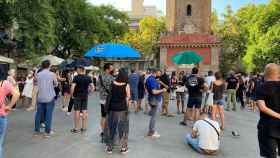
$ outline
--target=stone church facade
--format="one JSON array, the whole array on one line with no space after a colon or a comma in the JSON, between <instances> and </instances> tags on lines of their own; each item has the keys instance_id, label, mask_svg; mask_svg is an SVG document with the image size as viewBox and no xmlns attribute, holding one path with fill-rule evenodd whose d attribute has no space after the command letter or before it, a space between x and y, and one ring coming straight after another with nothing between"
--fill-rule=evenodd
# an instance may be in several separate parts
<instances>
[{"instance_id":1,"label":"stone church facade","mask_svg":"<svg viewBox=\"0 0 280 158\"><path fill-rule=\"evenodd\" d=\"M185 70L192 67L194 65L181 65L179 66L172 63L171 58L176 54L182 51L194 51L200 55L204 58L203 62L199 64L202 72L206 72L209 70L217 71L219 67L220 43L219 39L211 34L211 0L166 0L166 21L167 33L161 37L160 42L160 64L161 68L167 67L170 70Z\"/></svg>"}]
</instances>

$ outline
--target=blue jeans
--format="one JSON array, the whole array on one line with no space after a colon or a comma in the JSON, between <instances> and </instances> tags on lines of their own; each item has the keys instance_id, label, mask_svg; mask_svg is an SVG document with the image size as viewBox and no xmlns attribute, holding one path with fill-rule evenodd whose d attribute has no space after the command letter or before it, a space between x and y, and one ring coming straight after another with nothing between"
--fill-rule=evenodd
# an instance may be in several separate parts
<instances>
[{"instance_id":1,"label":"blue jeans","mask_svg":"<svg viewBox=\"0 0 280 158\"><path fill-rule=\"evenodd\" d=\"M52 118L54 107L54 99L53 101L46 103L38 103L37 107L37 111L35 117L35 132L40 132L41 120L41 116L46 115L44 116L45 120L45 122L44 120L46 127L45 126L45 131L48 135L49 133L50 135L52 122Z\"/></svg>"},{"instance_id":2,"label":"blue jeans","mask_svg":"<svg viewBox=\"0 0 280 158\"><path fill-rule=\"evenodd\" d=\"M184 140L185 140L185 143L190 145L194 150L200 153L203 153L200 147L199 146L199 142L198 138L192 138L192 135L191 134L187 134Z\"/></svg>"},{"instance_id":3,"label":"blue jeans","mask_svg":"<svg viewBox=\"0 0 280 158\"><path fill-rule=\"evenodd\" d=\"M150 117L149 128L149 134L154 134L156 131L156 126L155 128L156 124L156 116L160 102L159 104L159 101L157 106L150 106L150 109L149 114L151 118Z\"/></svg>"},{"instance_id":4,"label":"blue jeans","mask_svg":"<svg viewBox=\"0 0 280 158\"><path fill-rule=\"evenodd\" d=\"M3 148L6 134L7 130L7 117L5 116L0 116L0 158L4 158L4 153Z\"/></svg>"}]
</instances>

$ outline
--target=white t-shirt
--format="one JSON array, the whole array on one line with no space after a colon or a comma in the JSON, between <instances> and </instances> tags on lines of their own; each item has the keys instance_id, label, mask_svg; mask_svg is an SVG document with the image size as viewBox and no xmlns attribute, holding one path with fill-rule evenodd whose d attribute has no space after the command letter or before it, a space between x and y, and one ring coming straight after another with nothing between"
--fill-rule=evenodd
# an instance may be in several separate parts
<instances>
[{"instance_id":1,"label":"white t-shirt","mask_svg":"<svg viewBox=\"0 0 280 158\"><path fill-rule=\"evenodd\" d=\"M193 130L198 131L199 147L206 150L217 150L219 149L220 141L219 141L217 133L213 127L209 124L203 120L199 120L197 121L196 121L193 127ZM218 122L211 120L207 118L206 120L216 127L216 128L220 134L220 127Z\"/></svg>"},{"instance_id":2,"label":"white t-shirt","mask_svg":"<svg viewBox=\"0 0 280 158\"><path fill-rule=\"evenodd\" d=\"M186 87L184 86L180 86L180 85L176 87L176 89L177 87L176 92L182 93L186 91Z\"/></svg>"},{"instance_id":3,"label":"white t-shirt","mask_svg":"<svg viewBox=\"0 0 280 158\"><path fill-rule=\"evenodd\" d=\"M210 87L212 82L216 80L215 76L207 76L205 79L205 83L206 83L208 87Z\"/></svg>"}]
</instances>

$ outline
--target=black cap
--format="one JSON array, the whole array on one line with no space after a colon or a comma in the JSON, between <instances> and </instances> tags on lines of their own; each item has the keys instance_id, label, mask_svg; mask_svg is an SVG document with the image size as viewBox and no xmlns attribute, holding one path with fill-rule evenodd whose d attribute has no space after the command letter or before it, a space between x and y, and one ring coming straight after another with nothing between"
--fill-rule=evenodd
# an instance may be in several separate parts
<instances>
[{"instance_id":1,"label":"black cap","mask_svg":"<svg viewBox=\"0 0 280 158\"><path fill-rule=\"evenodd\" d=\"M150 68L150 72L152 73L156 73L157 72L161 70L157 68Z\"/></svg>"},{"instance_id":2,"label":"black cap","mask_svg":"<svg viewBox=\"0 0 280 158\"><path fill-rule=\"evenodd\" d=\"M198 74L199 70L197 67L194 67L192 70L192 74Z\"/></svg>"},{"instance_id":3,"label":"black cap","mask_svg":"<svg viewBox=\"0 0 280 158\"><path fill-rule=\"evenodd\" d=\"M77 69L83 69L84 71L85 67L83 65L79 65L78 64Z\"/></svg>"}]
</instances>

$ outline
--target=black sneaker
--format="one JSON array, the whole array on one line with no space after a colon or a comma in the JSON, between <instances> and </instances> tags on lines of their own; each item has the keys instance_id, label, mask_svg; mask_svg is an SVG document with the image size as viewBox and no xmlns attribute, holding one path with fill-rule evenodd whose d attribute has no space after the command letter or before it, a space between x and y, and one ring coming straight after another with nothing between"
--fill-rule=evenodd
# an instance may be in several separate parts
<instances>
[{"instance_id":1,"label":"black sneaker","mask_svg":"<svg viewBox=\"0 0 280 158\"><path fill-rule=\"evenodd\" d=\"M81 128L81 132L83 133L87 131L87 129L85 129Z\"/></svg>"},{"instance_id":2,"label":"black sneaker","mask_svg":"<svg viewBox=\"0 0 280 158\"><path fill-rule=\"evenodd\" d=\"M127 147L123 148L122 148L120 152L122 153L120 154L125 154L129 152L129 151Z\"/></svg>"},{"instance_id":3,"label":"black sneaker","mask_svg":"<svg viewBox=\"0 0 280 158\"><path fill-rule=\"evenodd\" d=\"M104 132L101 132L100 135L100 137L103 137L104 136Z\"/></svg>"},{"instance_id":4,"label":"black sneaker","mask_svg":"<svg viewBox=\"0 0 280 158\"><path fill-rule=\"evenodd\" d=\"M69 130L72 132L70 133L76 134L80 132L80 130L78 130L74 128L74 129Z\"/></svg>"},{"instance_id":5,"label":"black sneaker","mask_svg":"<svg viewBox=\"0 0 280 158\"><path fill-rule=\"evenodd\" d=\"M187 125L185 121L181 121L180 124L180 125L184 126L188 126Z\"/></svg>"},{"instance_id":6,"label":"black sneaker","mask_svg":"<svg viewBox=\"0 0 280 158\"><path fill-rule=\"evenodd\" d=\"M106 151L108 154L112 154L113 152L112 147L108 146L106 147Z\"/></svg>"}]
</instances>

